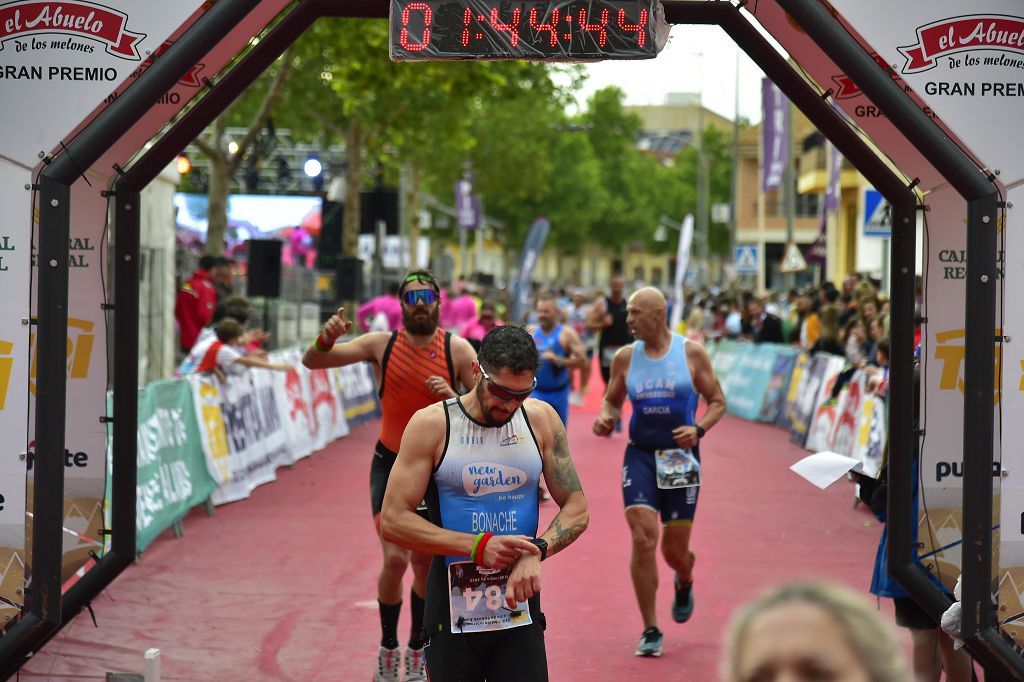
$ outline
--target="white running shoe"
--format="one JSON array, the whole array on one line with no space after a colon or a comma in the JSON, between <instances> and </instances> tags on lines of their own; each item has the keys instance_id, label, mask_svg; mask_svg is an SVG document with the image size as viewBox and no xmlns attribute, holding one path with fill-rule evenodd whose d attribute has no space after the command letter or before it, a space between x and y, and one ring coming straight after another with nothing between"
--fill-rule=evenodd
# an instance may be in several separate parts
<instances>
[{"instance_id":1,"label":"white running shoe","mask_svg":"<svg viewBox=\"0 0 1024 682\"><path fill-rule=\"evenodd\" d=\"M381 646L378 655L378 666L373 678L374 682L400 682L401 652L399 648L391 649Z\"/></svg>"},{"instance_id":2,"label":"white running shoe","mask_svg":"<svg viewBox=\"0 0 1024 682\"><path fill-rule=\"evenodd\" d=\"M426 682L425 652L423 648L419 649L408 648L405 652L404 662L405 668L405 682Z\"/></svg>"}]
</instances>

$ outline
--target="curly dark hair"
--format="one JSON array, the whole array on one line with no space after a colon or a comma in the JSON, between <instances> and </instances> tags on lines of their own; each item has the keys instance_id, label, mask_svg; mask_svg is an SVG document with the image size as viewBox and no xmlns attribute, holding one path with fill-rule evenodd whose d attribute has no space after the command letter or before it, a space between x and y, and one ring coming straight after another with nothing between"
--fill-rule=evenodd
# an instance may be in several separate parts
<instances>
[{"instance_id":1,"label":"curly dark hair","mask_svg":"<svg viewBox=\"0 0 1024 682\"><path fill-rule=\"evenodd\" d=\"M486 334L482 341L478 356L478 362L490 372L497 372L506 368L517 374L526 371L536 372L540 362L539 353L533 338L523 327L512 325L497 326Z\"/></svg>"}]
</instances>

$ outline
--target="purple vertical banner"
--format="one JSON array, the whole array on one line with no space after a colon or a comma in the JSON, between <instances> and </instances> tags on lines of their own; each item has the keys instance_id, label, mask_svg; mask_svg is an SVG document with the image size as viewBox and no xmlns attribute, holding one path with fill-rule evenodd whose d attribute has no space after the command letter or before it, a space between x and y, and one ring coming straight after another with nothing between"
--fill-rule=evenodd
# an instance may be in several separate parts
<instances>
[{"instance_id":1,"label":"purple vertical banner","mask_svg":"<svg viewBox=\"0 0 1024 682\"><path fill-rule=\"evenodd\" d=\"M762 84L763 106L763 153L762 190L766 192L777 190L781 183L788 159L789 150L786 143L789 137L790 113L790 105L788 100L774 83L765 77Z\"/></svg>"},{"instance_id":2,"label":"purple vertical banner","mask_svg":"<svg viewBox=\"0 0 1024 682\"><path fill-rule=\"evenodd\" d=\"M480 215L479 204L479 197L473 193L473 178L471 174L455 182L455 203L457 223L459 228L463 230L474 230L478 228Z\"/></svg>"},{"instance_id":3,"label":"purple vertical banner","mask_svg":"<svg viewBox=\"0 0 1024 682\"><path fill-rule=\"evenodd\" d=\"M841 173L843 161L842 155L830 142L826 141L825 145L828 170L827 184L821 211L818 236L815 241L807 250L805 254L807 261L819 264L824 269L826 265L827 249L827 226L828 216L837 212L840 206L841 194Z\"/></svg>"}]
</instances>

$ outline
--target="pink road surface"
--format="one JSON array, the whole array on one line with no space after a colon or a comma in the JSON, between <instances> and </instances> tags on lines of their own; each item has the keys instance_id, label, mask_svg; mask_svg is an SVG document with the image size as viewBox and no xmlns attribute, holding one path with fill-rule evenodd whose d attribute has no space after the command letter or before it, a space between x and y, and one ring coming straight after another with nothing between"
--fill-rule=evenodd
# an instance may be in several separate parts
<instances>
[{"instance_id":1,"label":"pink road surface","mask_svg":"<svg viewBox=\"0 0 1024 682\"><path fill-rule=\"evenodd\" d=\"M24 680L102 680L106 671L142 671L144 650L154 647L161 649L163 680L370 680L380 635L375 593L380 554L368 502L369 458L379 428L376 422L353 429L352 434L290 468L278 470L278 480L256 490L250 499L218 508L213 518L196 508L185 520L185 537L176 540L169 531L92 604L99 627L83 612L21 671ZM597 682L646 679L699 681L717 679L724 632L732 611L770 586L798 579L829 579L867 594L880 527L866 510L852 508L853 488L844 480L821 492L787 468L806 454L775 427L727 417L707 435L703 445L704 478L693 536L696 555L695 613L689 624L677 625L670 618L672 574L661 559L658 617L666 638L663 658L639 659L632 654L642 628L629 575L630 536L622 512L620 464L626 440L624 432L602 440L590 432L600 401L601 380L597 371L584 407L572 409L568 431L571 448L590 507L590 527L573 546L544 564L543 602L548 619L547 648L552 680ZM542 529L557 510L553 502L542 505ZM403 609L400 635L403 645L408 635L408 609ZM891 603L883 599L884 617L891 621Z\"/></svg>"}]
</instances>

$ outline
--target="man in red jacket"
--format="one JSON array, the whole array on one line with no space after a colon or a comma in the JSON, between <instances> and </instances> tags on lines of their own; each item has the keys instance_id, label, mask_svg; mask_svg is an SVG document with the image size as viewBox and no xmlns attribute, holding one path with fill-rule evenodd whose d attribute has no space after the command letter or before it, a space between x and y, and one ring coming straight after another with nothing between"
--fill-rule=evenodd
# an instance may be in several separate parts
<instances>
[{"instance_id":1,"label":"man in red jacket","mask_svg":"<svg viewBox=\"0 0 1024 682\"><path fill-rule=\"evenodd\" d=\"M217 293L213 283L212 269L217 265L217 257L205 255L200 258L199 266L178 292L175 305L175 315L179 328L180 349L186 353L191 349L203 327L209 325L212 320L217 301Z\"/></svg>"}]
</instances>

